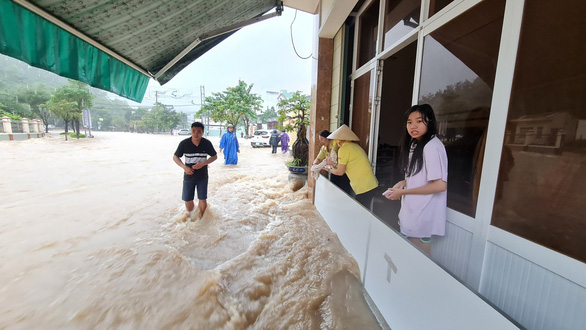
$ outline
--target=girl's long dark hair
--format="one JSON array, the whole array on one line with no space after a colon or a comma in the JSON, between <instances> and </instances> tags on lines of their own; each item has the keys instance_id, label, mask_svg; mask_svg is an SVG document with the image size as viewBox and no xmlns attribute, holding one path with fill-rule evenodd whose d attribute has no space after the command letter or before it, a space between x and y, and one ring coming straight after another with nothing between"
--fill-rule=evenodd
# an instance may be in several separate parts
<instances>
[{"instance_id":1,"label":"girl's long dark hair","mask_svg":"<svg viewBox=\"0 0 586 330\"><path fill-rule=\"evenodd\" d=\"M406 112L404 122L406 123L410 114L414 112L420 112L424 122L427 126L427 132L422 137L420 141L413 139L409 134L408 130L405 128L405 133L400 142L400 156L401 168L407 177L417 174L423 168L423 150L425 146L437 133L436 119L432 107L428 104L424 104L420 105L414 105ZM409 161L409 155L412 144L415 144L415 148L411 157L411 161Z\"/></svg>"}]
</instances>

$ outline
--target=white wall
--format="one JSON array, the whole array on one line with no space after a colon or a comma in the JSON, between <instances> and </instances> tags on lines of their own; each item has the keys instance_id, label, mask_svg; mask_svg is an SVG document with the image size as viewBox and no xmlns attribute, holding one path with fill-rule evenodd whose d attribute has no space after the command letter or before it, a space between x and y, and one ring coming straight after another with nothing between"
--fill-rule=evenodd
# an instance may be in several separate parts
<instances>
[{"instance_id":1,"label":"white wall","mask_svg":"<svg viewBox=\"0 0 586 330\"><path fill-rule=\"evenodd\" d=\"M316 181L315 205L330 227L338 236L341 242L357 261L360 267L365 288L389 326L393 329L519 329L514 324L471 291L413 246L398 233L388 227L362 206L326 179L322 177Z\"/></svg>"}]
</instances>

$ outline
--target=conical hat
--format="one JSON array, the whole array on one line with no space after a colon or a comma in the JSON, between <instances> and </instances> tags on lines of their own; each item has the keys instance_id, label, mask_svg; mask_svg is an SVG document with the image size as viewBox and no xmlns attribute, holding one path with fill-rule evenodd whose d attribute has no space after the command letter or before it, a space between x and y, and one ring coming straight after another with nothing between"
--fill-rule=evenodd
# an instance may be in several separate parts
<instances>
[{"instance_id":1,"label":"conical hat","mask_svg":"<svg viewBox=\"0 0 586 330\"><path fill-rule=\"evenodd\" d=\"M358 141L360 140L356 134L346 125L344 124L328 136L328 139L344 140L349 141Z\"/></svg>"}]
</instances>

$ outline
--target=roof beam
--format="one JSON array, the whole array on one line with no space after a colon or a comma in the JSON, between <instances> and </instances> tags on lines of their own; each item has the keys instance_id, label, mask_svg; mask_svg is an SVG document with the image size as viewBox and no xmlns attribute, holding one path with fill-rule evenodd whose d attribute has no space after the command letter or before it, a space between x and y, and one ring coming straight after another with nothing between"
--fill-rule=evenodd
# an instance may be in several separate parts
<instances>
[{"instance_id":1,"label":"roof beam","mask_svg":"<svg viewBox=\"0 0 586 330\"><path fill-rule=\"evenodd\" d=\"M157 80L199 44L204 41L208 39L222 35L239 29L245 26L249 25L277 16L281 16L283 8L283 5L281 1L278 1L276 8L276 12L266 15L257 17L235 24L228 26L203 34L177 55L174 59L169 62L154 75L154 78Z\"/></svg>"}]
</instances>

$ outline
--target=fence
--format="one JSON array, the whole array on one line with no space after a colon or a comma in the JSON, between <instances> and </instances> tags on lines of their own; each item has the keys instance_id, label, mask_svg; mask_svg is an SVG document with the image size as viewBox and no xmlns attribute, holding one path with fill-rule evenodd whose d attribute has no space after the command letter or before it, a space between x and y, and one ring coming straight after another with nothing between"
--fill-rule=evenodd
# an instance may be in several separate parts
<instances>
[{"instance_id":1,"label":"fence","mask_svg":"<svg viewBox=\"0 0 586 330\"><path fill-rule=\"evenodd\" d=\"M28 119L24 118L21 120L12 120L8 117L2 117L2 124L0 128L0 133L3 133L8 136L8 140L12 140L16 137L20 137L17 139L27 139L33 137L40 137L44 135L45 126L41 120L35 119ZM2 137L1 140L5 140Z\"/></svg>"}]
</instances>

